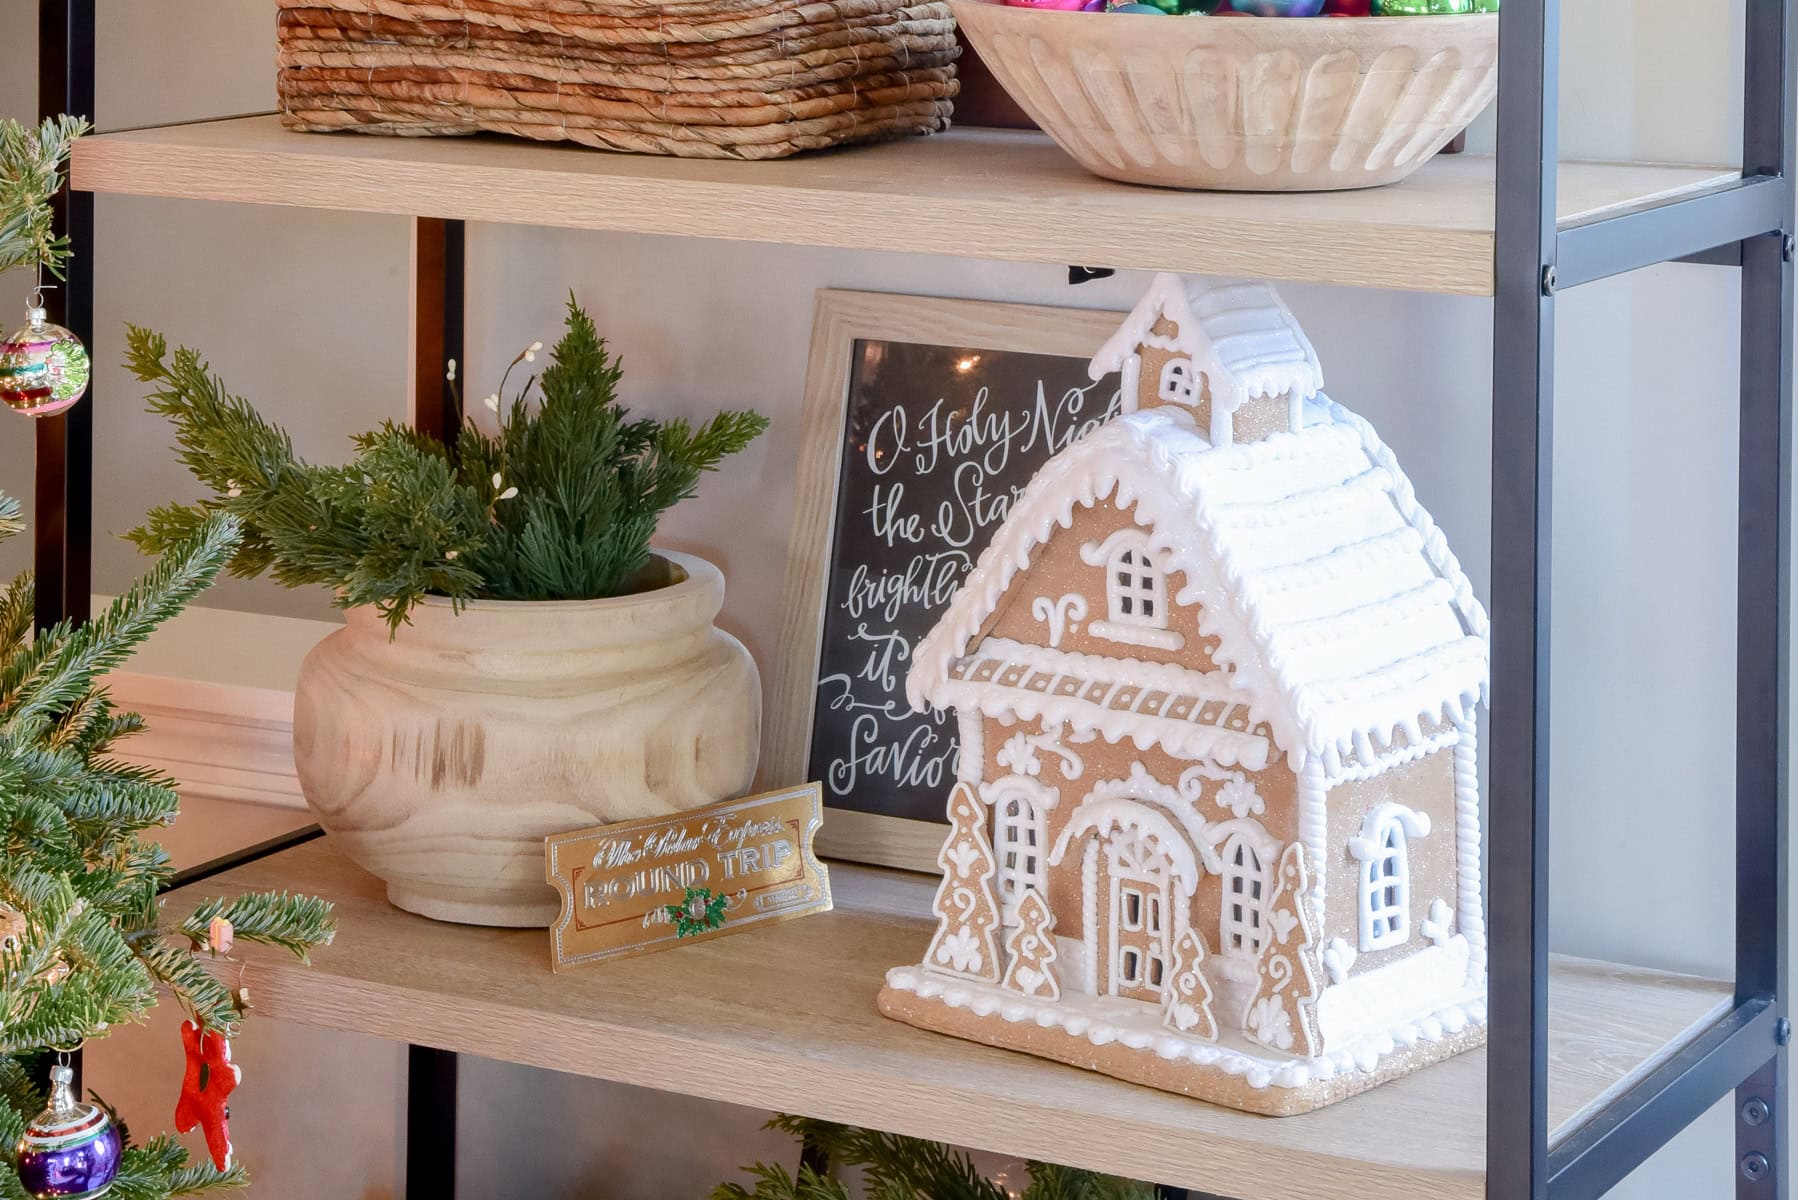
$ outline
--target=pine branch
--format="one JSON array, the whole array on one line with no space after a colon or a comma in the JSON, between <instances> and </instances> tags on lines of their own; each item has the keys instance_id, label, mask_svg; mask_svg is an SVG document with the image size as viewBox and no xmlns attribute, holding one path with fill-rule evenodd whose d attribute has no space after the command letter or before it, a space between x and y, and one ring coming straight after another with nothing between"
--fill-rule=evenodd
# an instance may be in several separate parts
<instances>
[{"instance_id":1,"label":"pine branch","mask_svg":"<svg viewBox=\"0 0 1798 1200\"><path fill-rule=\"evenodd\" d=\"M214 899L202 903L181 925L179 930L196 948L207 944L209 923L220 915L230 922L235 938L277 946L291 952L303 962L307 961L311 949L331 942L335 934L332 906L323 900L284 892L243 894L226 901Z\"/></svg>"},{"instance_id":2,"label":"pine branch","mask_svg":"<svg viewBox=\"0 0 1798 1200\"><path fill-rule=\"evenodd\" d=\"M210 583L233 550L239 533L237 523L226 516L209 521L195 536L171 549L147 576L114 601L100 617L73 631L65 622L41 637L0 674L0 728L13 735L27 735L82 698L98 676L122 664L131 651Z\"/></svg>"},{"instance_id":3,"label":"pine branch","mask_svg":"<svg viewBox=\"0 0 1798 1200\"><path fill-rule=\"evenodd\" d=\"M209 973L204 966L189 950L152 939L133 941L132 947L150 974L173 993L179 1003L202 1026L222 1032L229 1036L236 1033L241 1017L229 989Z\"/></svg>"},{"instance_id":4,"label":"pine branch","mask_svg":"<svg viewBox=\"0 0 1798 1200\"><path fill-rule=\"evenodd\" d=\"M850 1193L844 1184L802 1165L796 1178L779 1165L757 1164L747 1170L756 1178L753 1192L737 1184L721 1184L711 1192L711 1200L850 1200Z\"/></svg>"},{"instance_id":5,"label":"pine branch","mask_svg":"<svg viewBox=\"0 0 1798 1200\"><path fill-rule=\"evenodd\" d=\"M144 551L166 551L192 535L210 513L229 512L243 524L243 540L230 569L240 575L270 574L285 587L327 585L339 606L374 605L395 631L426 596L528 600L587 599L623 594L640 585L660 513L693 493L701 476L761 434L768 422L752 412L725 412L696 428L683 421L629 420L616 395L622 372L593 323L570 297L566 330L541 378L541 404L527 404L535 379L508 402L493 401L502 416L498 434L485 434L470 420L459 432L454 455L442 442L389 422L354 439L355 460L346 467L319 467L295 459L290 438L226 388L192 349L169 350L161 335L131 329L129 369L151 388L148 405L173 423L180 458L209 494L197 503L160 506L130 536ZM519 354L508 371L536 357L537 345Z\"/></svg>"},{"instance_id":6,"label":"pine branch","mask_svg":"<svg viewBox=\"0 0 1798 1200\"><path fill-rule=\"evenodd\" d=\"M63 265L70 253L69 238L55 236L51 203L62 184L61 174L75 140L89 129L85 120L65 116L49 118L33 129L10 119L0 122L0 272L16 267L43 268L61 279Z\"/></svg>"},{"instance_id":7,"label":"pine branch","mask_svg":"<svg viewBox=\"0 0 1798 1200\"><path fill-rule=\"evenodd\" d=\"M208 1159L192 1160L187 1150L172 1137L160 1136L142 1146L130 1148L122 1157L121 1169L108 1196L126 1200L171 1200L175 1197L200 1195L219 1190L247 1186L249 1180L240 1164L235 1162L225 1171L218 1171Z\"/></svg>"}]
</instances>

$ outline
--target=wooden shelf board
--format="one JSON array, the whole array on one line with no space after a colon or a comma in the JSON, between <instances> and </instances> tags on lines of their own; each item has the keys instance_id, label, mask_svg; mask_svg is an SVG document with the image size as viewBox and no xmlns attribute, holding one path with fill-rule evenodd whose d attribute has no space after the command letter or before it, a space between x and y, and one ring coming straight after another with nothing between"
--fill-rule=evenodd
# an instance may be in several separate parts
<instances>
[{"instance_id":1,"label":"wooden shelf board","mask_svg":"<svg viewBox=\"0 0 1798 1200\"><path fill-rule=\"evenodd\" d=\"M890 1130L1009 1154L1053 1160L1247 1200L1319 1200L1351 1195L1397 1200L1478 1200L1483 1196L1485 1053L1473 1052L1314 1114L1282 1119L1254 1117L1016 1054L925 1033L880 1017L874 998L888 967L915 962L929 939L932 881L923 876L832 863L837 910L787 924L560 976L551 974L546 933L456 927L405 914L386 904L381 884L349 863L327 838L219 876L195 890L212 896L273 887L322 895L336 902L341 932L310 969L258 948L248 952L247 978L259 1014L637 1085ZM1559 1127L1621 1088L1727 1009L1730 988L1714 982L1578 960L1557 960L1552 978L1551 1119ZM177 913L200 898L176 892L168 904Z\"/></svg>"},{"instance_id":2,"label":"wooden shelf board","mask_svg":"<svg viewBox=\"0 0 1798 1200\"><path fill-rule=\"evenodd\" d=\"M1089 175L1040 134L980 129L760 163L704 161L617 154L498 138L407 138L287 133L271 115L94 136L76 145L72 179L81 190L576 228L1284 279L1429 292L1489 295L1493 289L1493 161L1481 156L1441 156L1403 184L1369 191L1281 195L1178 192L1113 183ZM1712 167L1565 163L1561 175L1561 218L1569 224L1718 186L1739 173Z\"/></svg>"}]
</instances>

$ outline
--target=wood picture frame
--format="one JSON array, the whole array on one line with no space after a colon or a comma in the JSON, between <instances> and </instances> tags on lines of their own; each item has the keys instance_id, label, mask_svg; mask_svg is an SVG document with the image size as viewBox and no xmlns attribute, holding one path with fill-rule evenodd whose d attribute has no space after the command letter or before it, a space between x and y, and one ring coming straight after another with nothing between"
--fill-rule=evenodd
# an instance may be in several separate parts
<instances>
[{"instance_id":1,"label":"wood picture frame","mask_svg":"<svg viewBox=\"0 0 1798 1200\"><path fill-rule=\"evenodd\" d=\"M1117 328L1123 316L1117 312L826 289L818 292L806 381L778 655L773 667L766 740L757 789L768 789L804 781L808 773L842 459L852 373L858 342L877 341L974 348L1003 352L1089 358ZM830 807L816 841L821 855L917 871L934 872L946 824Z\"/></svg>"}]
</instances>

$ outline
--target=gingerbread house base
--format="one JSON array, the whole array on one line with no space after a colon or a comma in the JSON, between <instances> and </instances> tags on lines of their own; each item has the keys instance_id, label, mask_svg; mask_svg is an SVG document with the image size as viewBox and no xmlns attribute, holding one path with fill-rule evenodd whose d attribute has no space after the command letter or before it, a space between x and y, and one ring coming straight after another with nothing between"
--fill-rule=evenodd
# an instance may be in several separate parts
<instances>
[{"instance_id":1,"label":"gingerbread house base","mask_svg":"<svg viewBox=\"0 0 1798 1200\"><path fill-rule=\"evenodd\" d=\"M1310 1112L1486 1042L1484 988L1470 988L1458 1001L1357 1046L1312 1059L1272 1055L1229 1031L1215 1041L1183 1035L1162 1022L1154 1007L1113 998L1064 993L1059 1000L1026 997L1002 986L916 967L891 970L877 1002L884 1015L917 1027L997 1047L1022 1051L1129 1081L1259 1114L1285 1117Z\"/></svg>"}]
</instances>

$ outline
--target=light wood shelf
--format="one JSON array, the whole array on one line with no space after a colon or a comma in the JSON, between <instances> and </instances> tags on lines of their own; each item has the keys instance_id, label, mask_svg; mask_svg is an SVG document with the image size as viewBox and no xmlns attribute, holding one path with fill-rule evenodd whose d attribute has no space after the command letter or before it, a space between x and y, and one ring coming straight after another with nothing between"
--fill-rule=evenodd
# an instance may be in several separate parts
<instances>
[{"instance_id":1,"label":"light wood shelf","mask_svg":"<svg viewBox=\"0 0 1798 1200\"><path fill-rule=\"evenodd\" d=\"M501 139L407 138L286 133L275 116L260 116L94 136L77 143L72 171L75 188L89 191L602 230L1285 279L1426 292L1490 295L1493 289L1494 161L1482 156L1441 156L1403 184L1365 191L1290 195L1187 193L1113 183L1089 175L1040 134L976 129L758 164L614 154ZM1739 173L1714 167L1564 163L1560 173L1561 218L1571 224L1721 186Z\"/></svg>"},{"instance_id":2,"label":"light wood shelf","mask_svg":"<svg viewBox=\"0 0 1798 1200\"><path fill-rule=\"evenodd\" d=\"M680 1093L869 1126L1019 1156L1036 1157L1251 1200L1317 1200L1361 1195L1393 1200L1479 1200L1483 1197L1485 1054L1468 1054L1316 1113L1282 1119L1249 1116L1016 1054L925 1033L880 1017L874 999L887 967L916 961L929 938L932 881L925 877L832 863L835 912L558 977L550 972L547 933L448 926L404 913L386 904L380 883L349 864L326 838L208 880L194 891L222 896L260 887L320 894L336 902L341 933L310 968L253 948L246 975L258 1014ZM1730 990L1721 983L1565 958L1551 974L1550 1124L1562 1132L1726 1011ZM173 916L199 900L179 891L167 901Z\"/></svg>"}]
</instances>

